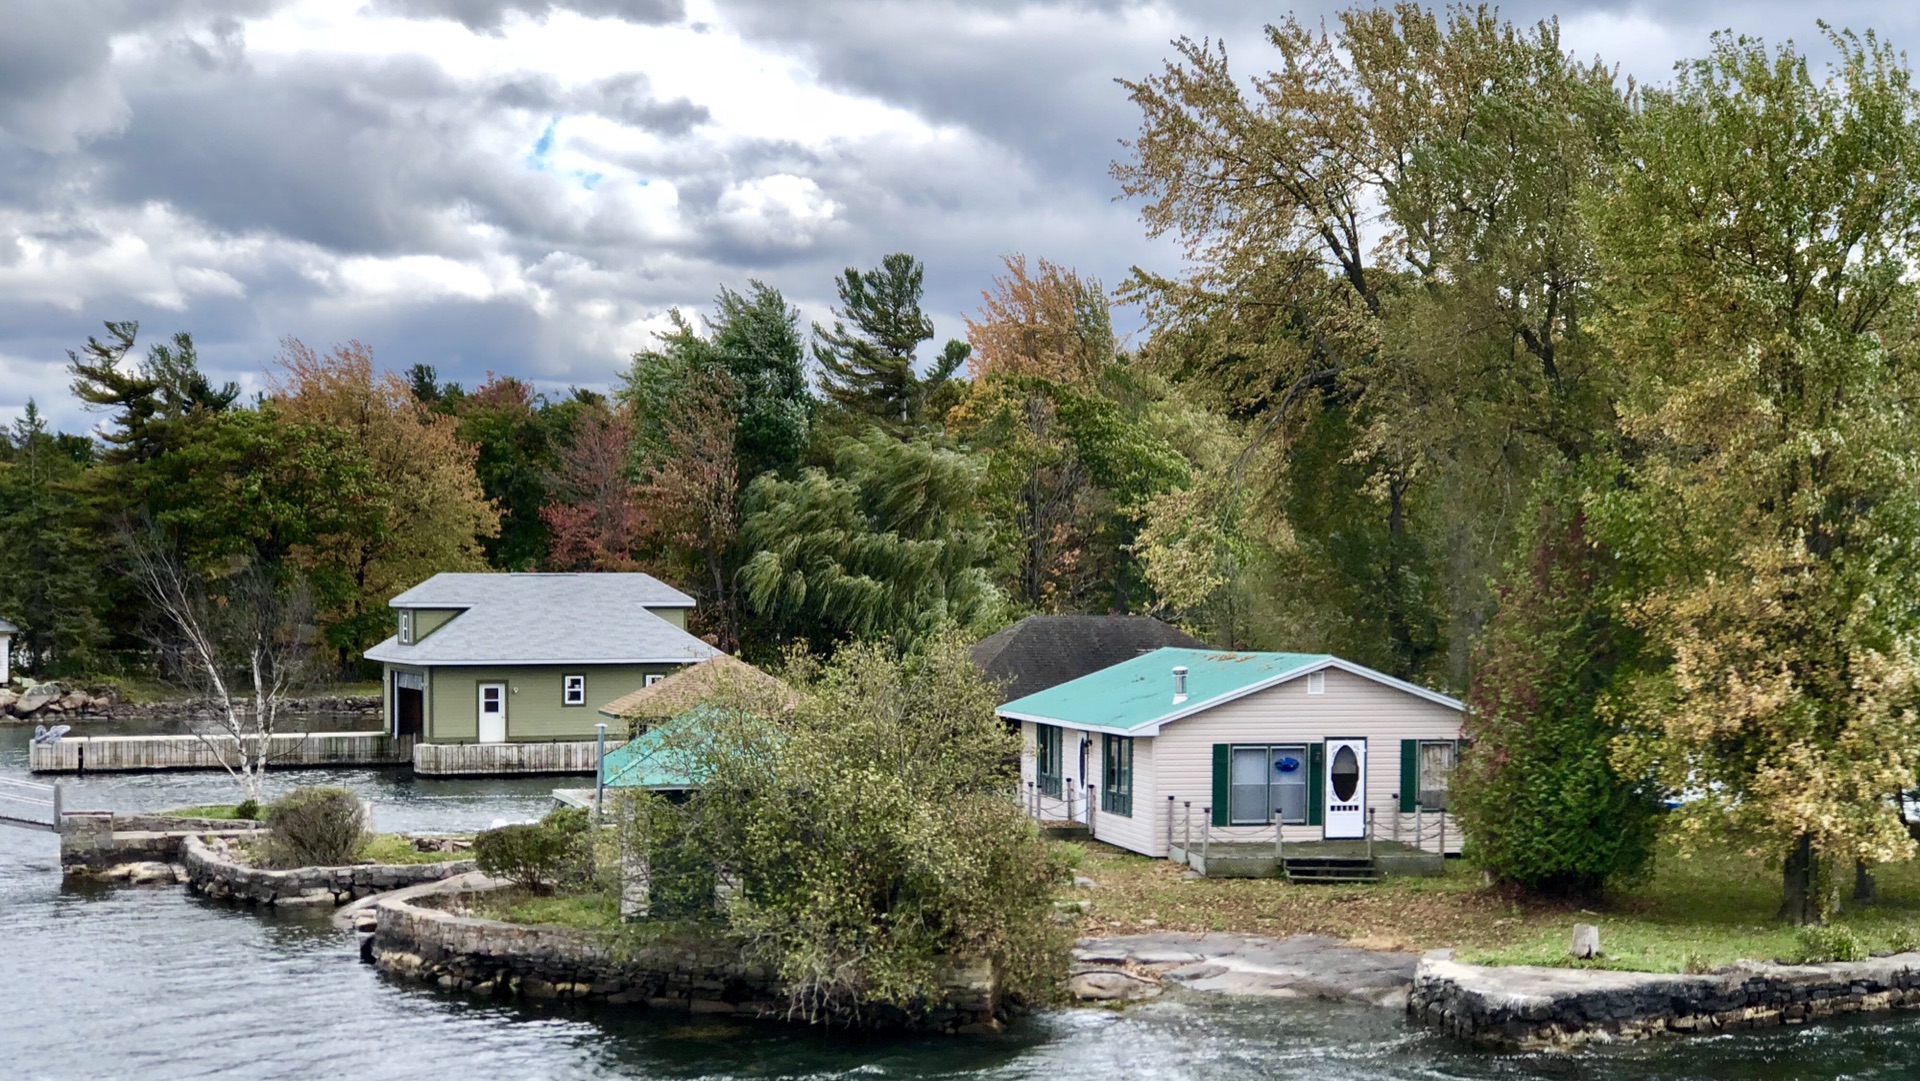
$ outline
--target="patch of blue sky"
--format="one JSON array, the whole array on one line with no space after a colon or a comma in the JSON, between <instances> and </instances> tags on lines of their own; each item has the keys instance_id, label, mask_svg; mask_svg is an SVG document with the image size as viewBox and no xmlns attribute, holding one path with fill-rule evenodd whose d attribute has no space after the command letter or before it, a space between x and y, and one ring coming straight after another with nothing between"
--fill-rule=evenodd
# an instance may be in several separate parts
<instances>
[{"instance_id":1,"label":"patch of blue sky","mask_svg":"<svg viewBox=\"0 0 1920 1081\"><path fill-rule=\"evenodd\" d=\"M532 170L551 173L572 178L585 190L592 191L605 177L604 172L582 169L559 169L553 161L553 155L560 118L553 116L535 141L526 159L527 166Z\"/></svg>"}]
</instances>

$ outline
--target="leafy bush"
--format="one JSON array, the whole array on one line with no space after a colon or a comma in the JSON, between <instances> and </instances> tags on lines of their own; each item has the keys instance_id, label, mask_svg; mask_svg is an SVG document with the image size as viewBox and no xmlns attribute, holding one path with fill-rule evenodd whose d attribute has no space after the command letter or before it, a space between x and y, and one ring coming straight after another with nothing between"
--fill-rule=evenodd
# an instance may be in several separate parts
<instances>
[{"instance_id":1,"label":"leafy bush","mask_svg":"<svg viewBox=\"0 0 1920 1081\"><path fill-rule=\"evenodd\" d=\"M1842 926L1816 926L1801 927L1796 934L1798 951L1794 961L1804 964L1823 963L1833 961L1849 962L1865 960L1869 954L1866 944L1852 929Z\"/></svg>"},{"instance_id":2,"label":"leafy bush","mask_svg":"<svg viewBox=\"0 0 1920 1081\"><path fill-rule=\"evenodd\" d=\"M654 827L655 839L684 839L688 858L723 867L738 888L725 912L727 923L787 985L797 1015L852 1017L878 1005L913 1013L941 1001L944 979L956 965L990 965L1007 999L1031 1002L1052 996L1066 976L1071 931L1052 920L1054 891L1068 872L1018 805L1007 760L1017 742L994 714L997 697L971 662L965 641L949 633L903 657L873 642L844 645L818 674L796 664L789 672L807 681L802 702L779 723L742 708L712 708L702 715L703 735L685 744L705 781L685 804L653 803L655 816L680 815L685 826Z\"/></svg>"},{"instance_id":3,"label":"leafy bush","mask_svg":"<svg viewBox=\"0 0 1920 1081\"><path fill-rule=\"evenodd\" d=\"M1895 952L1902 953L1920 951L1920 930L1910 926L1904 926L1895 930L1889 938L1889 947Z\"/></svg>"},{"instance_id":4,"label":"leafy bush","mask_svg":"<svg viewBox=\"0 0 1920 1081\"><path fill-rule=\"evenodd\" d=\"M274 802L265 813L269 828L266 843L267 862L274 867L337 866L352 863L365 840L365 814L357 794L340 787L300 787Z\"/></svg>"},{"instance_id":5,"label":"leafy bush","mask_svg":"<svg viewBox=\"0 0 1920 1081\"><path fill-rule=\"evenodd\" d=\"M254 821L260 819L261 809L259 802L251 797L244 800L234 808L234 819L239 820Z\"/></svg>"},{"instance_id":6,"label":"leafy bush","mask_svg":"<svg viewBox=\"0 0 1920 1081\"><path fill-rule=\"evenodd\" d=\"M473 854L479 869L488 875L504 878L532 892L545 892L557 884L576 882L591 873L591 821L586 811L574 807L555 810L539 823L510 825L484 831L474 839Z\"/></svg>"}]
</instances>

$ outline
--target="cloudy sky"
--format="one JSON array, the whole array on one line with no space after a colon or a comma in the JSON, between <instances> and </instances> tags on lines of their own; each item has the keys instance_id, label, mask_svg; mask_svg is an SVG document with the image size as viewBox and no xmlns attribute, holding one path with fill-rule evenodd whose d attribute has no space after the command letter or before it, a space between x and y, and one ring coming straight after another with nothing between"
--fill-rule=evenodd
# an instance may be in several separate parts
<instances>
[{"instance_id":1,"label":"cloudy sky","mask_svg":"<svg viewBox=\"0 0 1920 1081\"><path fill-rule=\"evenodd\" d=\"M357 337L394 369L423 361L470 385L492 371L528 377L543 387L605 386L676 305L701 309L719 285L765 279L814 317L825 317L835 271L905 249L928 262L929 305L943 337L957 334L1005 252L1045 256L1117 284L1132 263L1173 269L1171 248L1145 240L1134 208L1118 201L1106 169L1138 122L1115 79L1153 71L1177 35L1221 37L1244 69L1266 60L1259 28L1286 6L1214 0L183 0L0 0L0 421L13 419L31 396L64 428L93 424L67 390L64 358L106 319L140 319L145 339L191 330L210 369L255 388L283 336L319 345ZM1721 27L1815 41L1814 16L1920 41L1920 19L1904 4L1522 2L1504 7L1516 19L1559 14L1568 47L1656 81ZM1295 9L1314 16L1341 5L1314 0Z\"/></svg>"}]
</instances>

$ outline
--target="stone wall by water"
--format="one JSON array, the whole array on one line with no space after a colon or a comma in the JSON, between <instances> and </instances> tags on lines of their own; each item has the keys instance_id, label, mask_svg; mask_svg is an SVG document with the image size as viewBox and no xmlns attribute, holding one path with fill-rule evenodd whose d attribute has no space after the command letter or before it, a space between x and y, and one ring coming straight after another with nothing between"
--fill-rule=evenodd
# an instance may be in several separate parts
<instances>
[{"instance_id":1,"label":"stone wall by water","mask_svg":"<svg viewBox=\"0 0 1920 1081\"><path fill-rule=\"evenodd\" d=\"M260 823L202 819L181 819L151 815L122 815L107 811L66 813L62 816L60 834L62 868L65 873L78 874L108 871L124 865L151 862L173 863L179 860L182 841L192 832L225 833L237 836L263 827Z\"/></svg>"},{"instance_id":2,"label":"stone wall by water","mask_svg":"<svg viewBox=\"0 0 1920 1081\"><path fill-rule=\"evenodd\" d=\"M1920 953L1904 953L1862 961L1806 965L1744 963L1707 975L1676 975L1533 967L1481 967L1436 958L1422 959L1409 996L1410 1017L1482 1046L1529 1050L1638 1039L1665 1033L1710 1033L1795 1024L1840 1014L1920 1007Z\"/></svg>"},{"instance_id":3,"label":"stone wall by water","mask_svg":"<svg viewBox=\"0 0 1920 1081\"><path fill-rule=\"evenodd\" d=\"M398 977L485 996L590 1001L612 1006L639 1006L699 1013L795 1020L786 992L767 968L744 962L739 945L722 937L677 939L641 944L620 944L612 937L569 928L518 925L468 916L392 898L377 903L377 927L369 945L371 958L381 970ZM945 978L945 997L931 1008L911 1015L894 1008L870 1007L857 1016L842 1014L823 1019L829 1023L966 1032L997 1031L1003 1016L991 971L981 965L954 970Z\"/></svg>"},{"instance_id":4,"label":"stone wall by water","mask_svg":"<svg viewBox=\"0 0 1920 1081\"><path fill-rule=\"evenodd\" d=\"M211 898L278 906L316 905L337 906L352 900L467 873L475 869L474 861L463 860L418 864L376 864L272 870L250 867L234 861L225 849L226 841L216 838L210 843L197 836L189 836L181 843L180 860L186 872L189 890Z\"/></svg>"}]
</instances>

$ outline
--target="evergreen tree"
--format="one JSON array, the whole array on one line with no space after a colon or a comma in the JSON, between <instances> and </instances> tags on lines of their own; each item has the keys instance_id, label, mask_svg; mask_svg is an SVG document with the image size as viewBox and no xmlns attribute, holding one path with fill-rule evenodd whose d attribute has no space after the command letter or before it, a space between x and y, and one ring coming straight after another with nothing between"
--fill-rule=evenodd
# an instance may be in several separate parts
<instances>
[{"instance_id":1,"label":"evergreen tree","mask_svg":"<svg viewBox=\"0 0 1920 1081\"><path fill-rule=\"evenodd\" d=\"M94 453L90 441L50 433L35 401L29 400L24 414L0 440L9 450L0 466L0 613L21 628L14 647L19 667L42 677L95 670L103 635L100 610L102 553L84 507L75 502L74 492Z\"/></svg>"},{"instance_id":2,"label":"evergreen tree","mask_svg":"<svg viewBox=\"0 0 1920 1081\"><path fill-rule=\"evenodd\" d=\"M112 410L111 429L102 436L109 447L102 459L107 465L136 464L152 461L185 437L181 427L198 416L226 411L239 396L239 386L229 381L216 389L199 369L196 349L188 332L176 333L170 344L158 343L150 347L145 365L128 365L127 358L137 342L138 322L107 322L108 342L91 336L81 353L68 352L75 396L92 408Z\"/></svg>"},{"instance_id":3,"label":"evergreen tree","mask_svg":"<svg viewBox=\"0 0 1920 1081\"><path fill-rule=\"evenodd\" d=\"M1611 759L1612 744L1620 729L1600 704L1632 659L1638 635L1618 621L1615 554L1591 542L1575 485L1543 485L1533 536L1496 586L1499 608L1478 642L1465 731L1471 743L1454 777L1452 808L1459 815L1471 858L1497 880L1547 894L1589 896L1644 869L1651 858L1659 805L1653 785L1644 777L1622 776Z\"/></svg>"},{"instance_id":4,"label":"evergreen tree","mask_svg":"<svg viewBox=\"0 0 1920 1081\"><path fill-rule=\"evenodd\" d=\"M924 266L906 252L885 255L880 266L865 272L849 267L835 279L841 305L833 309L835 320L831 331L815 323L814 356L822 367L822 388L829 398L846 410L904 434L929 422L929 403L968 358L971 347L959 340L949 340L924 377L915 372L918 347L935 336L932 322L922 309Z\"/></svg>"}]
</instances>

